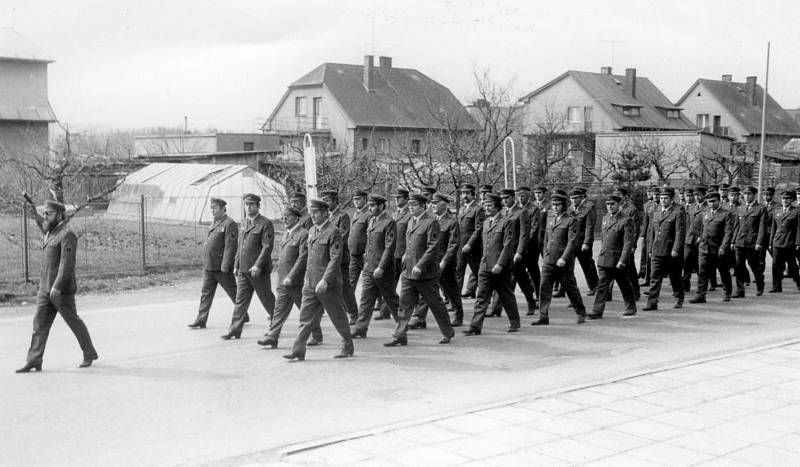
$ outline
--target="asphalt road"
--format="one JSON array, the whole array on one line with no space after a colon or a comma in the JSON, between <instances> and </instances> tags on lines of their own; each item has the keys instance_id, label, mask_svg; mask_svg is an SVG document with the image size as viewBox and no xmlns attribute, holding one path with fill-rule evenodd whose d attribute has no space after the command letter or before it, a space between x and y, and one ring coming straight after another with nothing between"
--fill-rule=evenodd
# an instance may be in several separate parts
<instances>
[{"instance_id":1,"label":"asphalt road","mask_svg":"<svg viewBox=\"0 0 800 467\"><path fill-rule=\"evenodd\" d=\"M223 294L218 295L207 330L190 331L186 327L196 313L199 282L118 295L78 297L78 307L92 334L101 359L89 370L76 369L82 355L73 336L59 317L51 333L42 373L18 375L12 371L23 364L31 333L32 306L0 311L0 461L5 465L162 465L233 464L274 459L282 446L464 409L497 401L631 373L687 360L800 337L797 315L800 291L720 302L722 291L710 293L709 303L672 310L672 298L662 300L663 309L622 320L619 296L608 306L605 319L577 326L564 298L555 300L550 326L535 328L525 319L520 333L506 334L506 318L487 319L483 336L455 338L450 346L437 345L438 330L412 331L408 347L387 349L380 344L390 339L391 322L373 322L367 340L356 340L356 358L334 361L338 339L327 317L323 322L325 345L309 349L305 363L288 363L281 357L290 346L297 327L297 311L293 311L277 350L264 350L255 344L266 327L266 314L256 301L251 309L252 322L238 341L221 341L217 337L226 331L232 305ZM471 316L472 301L466 302L466 315Z\"/></svg>"}]
</instances>

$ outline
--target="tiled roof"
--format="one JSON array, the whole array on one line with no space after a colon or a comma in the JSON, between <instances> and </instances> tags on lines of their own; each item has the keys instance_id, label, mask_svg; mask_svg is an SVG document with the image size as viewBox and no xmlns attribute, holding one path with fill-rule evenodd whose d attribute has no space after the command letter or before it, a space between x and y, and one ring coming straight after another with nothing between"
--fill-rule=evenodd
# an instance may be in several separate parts
<instances>
[{"instance_id":1,"label":"tiled roof","mask_svg":"<svg viewBox=\"0 0 800 467\"><path fill-rule=\"evenodd\" d=\"M8 27L2 27L0 30L0 59L9 59L48 62L54 61L47 57L45 53L37 46L21 35L15 29Z\"/></svg>"},{"instance_id":2,"label":"tiled roof","mask_svg":"<svg viewBox=\"0 0 800 467\"><path fill-rule=\"evenodd\" d=\"M761 119L764 90L760 85L756 85L755 94L757 104L752 104L748 95L746 83L704 79L698 79L683 96L679 102L682 102L701 84L719 100L722 104L746 129L751 134L761 134ZM793 117L782 108L768 93L767 95L766 134L795 135L800 135L800 129Z\"/></svg>"},{"instance_id":3,"label":"tiled roof","mask_svg":"<svg viewBox=\"0 0 800 467\"><path fill-rule=\"evenodd\" d=\"M520 99L526 101L565 78L572 77L590 96L618 125L618 130L682 130L695 129L694 125L681 114L681 118L667 118L666 113L667 109L679 110L647 77L636 76L636 95L634 99L625 88L625 76L569 70L552 81ZM623 115L621 106L640 107L640 116Z\"/></svg>"},{"instance_id":4,"label":"tiled roof","mask_svg":"<svg viewBox=\"0 0 800 467\"><path fill-rule=\"evenodd\" d=\"M324 85L328 88L347 115L356 126L371 127L387 127L433 129L442 128L443 121L458 122L459 129L477 129L474 121L458 100L448 89L417 70L400 68L390 68L375 66L373 90L369 92L363 85L363 65L324 63L291 84L290 88L296 87ZM447 115L446 119L439 115Z\"/></svg>"}]
</instances>

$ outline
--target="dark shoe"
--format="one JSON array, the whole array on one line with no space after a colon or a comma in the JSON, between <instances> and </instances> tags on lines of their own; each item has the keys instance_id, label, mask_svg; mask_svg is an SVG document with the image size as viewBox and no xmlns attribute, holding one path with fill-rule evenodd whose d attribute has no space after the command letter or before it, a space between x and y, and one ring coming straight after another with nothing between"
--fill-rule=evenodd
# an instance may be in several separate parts
<instances>
[{"instance_id":1,"label":"dark shoe","mask_svg":"<svg viewBox=\"0 0 800 467\"><path fill-rule=\"evenodd\" d=\"M474 336L479 335L481 334L481 330L471 327L468 328L462 331L462 333L468 336Z\"/></svg>"},{"instance_id":2,"label":"dark shoe","mask_svg":"<svg viewBox=\"0 0 800 467\"><path fill-rule=\"evenodd\" d=\"M658 309L657 306L657 304L647 304L643 309L643 311L654 311Z\"/></svg>"},{"instance_id":3,"label":"dark shoe","mask_svg":"<svg viewBox=\"0 0 800 467\"><path fill-rule=\"evenodd\" d=\"M695 304L706 303L706 298L703 296L697 296L689 300L689 303Z\"/></svg>"},{"instance_id":4,"label":"dark shoe","mask_svg":"<svg viewBox=\"0 0 800 467\"><path fill-rule=\"evenodd\" d=\"M600 313L587 313L586 318L590 319L588 320L602 319L603 317L604 316Z\"/></svg>"},{"instance_id":5,"label":"dark shoe","mask_svg":"<svg viewBox=\"0 0 800 467\"><path fill-rule=\"evenodd\" d=\"M334 355L333 359L340 359L353 357L354 353L355 352L351 349L349 350L341 350L338 354Z\"/></svg>"},{"instance_id":6,"label":"dark shoe","mask_svg":"<svg viewBox=\"0 0 800 467\"><path fill-rule=\"evenodd\" d=\"M309 346L318 346L322 345L323 342L322 339L318 340L312 337L307 343L306 345Z\"/></svg>"},{"instance_id":7,"label":"dark shoe","mask_svg":"<svg viewBox=\"0 0 800 467\"><path fill-rule=\"evenodd\" d=\"M762 296L764 292L764 289L758 289L756 295L758 296Z\"/></svg>"},{"instance_id":8,"label":"dark shoe","mask_svg":"<svg viewBox=\"0 0 800 467\"><path fill-rule=\"evenodd\" d=\"M499 310L495 311L494 311L486 315L486 317L500 317L501 315L501 311Z\"/></svg>"},{"instance_id":9,"label":"dark shoe","mask_svg":"<svg viewBox=\"0 0 800 467\"><path fill-rule=\"evenodd\" d=\"M715 291L717 288L717 286L715 285L710 285L708 291L712 292L710 291Z\"/></svg>"},{"instance_id":10,"label":"dark shoe","mask_svg":"<svg viewBox=\"0 0 800 467\"><path fill-rule=\"evenodd\" d=\"M627 317L634 316L636 313L636 311L627 311L622 314L623 317Z\"/></svg>"},{"instance_id":11,"label":"dark shoe","mask_svg":"<svg viewBox=\"0 0 800 467\"><path fill-rule=\"evenodd\" d=\"M352 339L353 338L366 338L367 336L367 330L365 329L359 329L351 332Z\"/></svg>"},{"instance_id":12,"label":"dark shoe","mask_svg":"<svg viewBox=\"0 0 800 467\"><path fill-rule=\"evenodd\" d=\"M250 322L250 319L249 314L245 314L244 320L244 324L246 324Z\"/></svg>"},{"instance_id":13,"label":"dark shoe","mask_svg":"<svg viewBox=\"0 0 800 467\"><path fill-rule=\"evenodd\" d=\"M609 293L606 298L606 302L608 302L612 301L612 295L613 294Z\"/></svg>"},{"instance_id":14,"label":"dark shoe","mask_svg":"<svg viewBox=\"0 0 800 467\"><path fill-rule=\"evenodd\" d=\"M679 299L673 306L674 309L681 309L683 305L683 299Z\"/></svg>"},{"instance_id":15,"label":"dark shoe","mask_svg":"<svg viewBox=\"0 0 800 467\"><path fill-rule=\"evenodd\" d=\"M304 361L305 359L305 355L304 353L300 353L292 352L293 353L283 355L283 359L284 358L290 361Z\"/></svg>"},{"instance_id":16,"label":"dark shoe","mask_svg":"<svg viewBox=\"0 0 800 467\"><path fill-rule=\"evenodd\" d=\"M554 298L561 298L565 297L565 291L561 290L557 292L556 292L551 296Z\"/></svg>"},{"instance_id":17,"label":"dark shoe","mask_svg":"<svg viewBox=\"0 0 800 467\"><path fill-rule=\"evenodd\" d=\"M457 317L452 320L451 326L454 327L459 327L463 325L463 318L461 318Z\"/></svg>"},{"instance_id":18,"label":"dark shoe","mask_svg":"<svg viewBox=\"0 0 800 467\"><path fill-rule=\"evenodd\" d=\"M198 321L196 321L188 325L189 328L194 329L205 329L206 327L206 323Z\"/></svg>"},{"instance_id":19,"label":"dark shoe","mask_svg":"<svg viewBox=\"0 0 800 467\"><path fill-rule=\"evenodd\" d=\"M517 332L520 330L520 325L518 324L511 324L507 330L508 333L512 333Z\"/></svg>"},{"instance_id":20,"label":"dark shoe","mask_svg":"<svg viewBox=\"0 0 800 467\"><path fill-rule=\"evenodd\" d=\"M377 320L383 320L391 318L389 314L383 315L385 314L379 314L372 319Z\"/></svg>"},{"instance_id":21,"label":"dark shoe","mask_svg":"<svg viewBox=\"0 0 800 467\"><path fill-rule=\"evenodd\" d=\"M531 316L536 314L536 310L538 309L538 304L534 301L528 304L528 309L526 313L527 316Z\"/></svg>"},{"instance_id":22,"label":"dark shoe","mask_svg":"<svg viewBox=\"0 0 800 467\"><path fill-rule=\"evenodd\" d=\"M729 297L731 298L745 298L745 293L744 291L740 291Z\"/></svg>"},{"instance_id":23,"label":"dark shoe","mask_svg":"<svg viewBox=\"0 0 800 467\"><path fill-rule=\"evenodd\" d=\"M725 295L722 300L724 302L730 302L731 300L731 296L729 295Z\"/></svg>"},{"instance_id":24,"label":"dark shoe","mask_svg":"<svg viewBox=\"0 0 800 467\"><path fill-rule=\"evenodd\" d=\"M751 284L751 282L747 281L746 283L745 281L745 286L749 287Z\"/></svg>"},{"instance_id":25,"label":"dark shoe","mask_svg":"<svg viewBox=\"0 0 800 467\"><path fill-rule=\"evenodd\" d=\"M773 288L769 290L769 293L782 293L782 289L781 288L777 288L773 287Z\"/></svg>"},{"instance_id":26,"label":"dark shoe","mask_svg":"<svg viewBox=\"0 0 800 467\"><path fill-rule=\"evenodd\" d=\"M236 339L240 339L241 333L241 331L237 332L230 332L221 336L220 335L220 339L227 340Z\"/></svg>"},{"instance_id":27,"label":"dark shoe","mask_svg":"<svg viewBox=\"0 0 800 467\"><path fill-rule=\"evenodd\" d=\"M33 371L38 372L42 371L42 364L41 362L39 363L27 363L22 367L16 370L15 369L15 373L27 373Z\"/></svg>"},{"instance_id":28,"label":"dark shoe","mask_svg":"<svg viewBox=\"0 0 800 467\"><path fill-rule=\"evenodd\" d=\"M407 338L403 337L404 338L395 338L391 341L383 344L384 347L392 347L403 346L407 346Z\"/></svg>"},{"instance_id":29,"label":"dark shoe","mask_svg":"<svg viewBox=\"0 0 800 467\"><path fill-rule=\"evenodd\" d=\"M586 316L584 315L579 315L576 320L576 324L581 324L585 323L586 319Z\"/></svg>"},{"instance_id":30,"label":"dark shoe","mask_svg":"<svg viewBox=\"0 0 800 467\"><path fill-rule=\"evenodd\" d=\"M414 321L410 323L409 322L408 328L416 330L417 329L426 329L426 321Z\"/></svg>"},{"instance_id":31,"label":"dark shoe","mask_svg":"<svg viewBox=\"0 0 800 467\"><path fill-rule=\"evenodd\" d=\"M95 356L86 358L85 356L83 360L79 365L78 368L87 368L91 366L94 360L96 360L99 358L96 354Z\"/></svg>"},{"instance_id":32,"label":"dark shoe","mask_svg":"<svg viewBox=\"0 0 800 467\"><path fill-rule=\"evenodd\" d=\"M257 341L258 345L259 345L273 349L277 348L278 342L276 339L268 338L266 338L261 340Z\"/></svg>"},{"instance_id":33,"label":"dark shoe","mask_svg":"<svg viewBox=\"0 0 800 467\"><path fill-rule=\"evenodd\" d=\"M538 326L545 325L549 325L549 318L547 317L540 317L538 321L535 321L530 324L533 326Z\"/></svg>"},{"instance_id":34,"label":"dark shoe","mask_svg":"<svg viewBox=\"0 0 800 467\"><path fill-rule=\"evenodd\" d=\"M446 336L442 336L438 342L438 344L447 344L451 343L452 337Z\"/></svg>"},{"instance_id":35,"label":"dark shoe","mask_svg":"<svg viewBox=\"0 0 800 467\"><path fill-rule=\"evenodd\" d=\"M470 292L468 291L461 294L461 296L462 298L473 299L476 297L475 292Z\"/></svg>"},{"instance_id":36,"label":"dark shoe","mask_svg":"<svg viewBox=\"0 0 800 467\"><path fill-rule=\"evenodd\" d=\"M587 296L593 296L595 295L597 291L596 287L594 288L592 288L587 294Z\"/></svg>"}]
</instances>

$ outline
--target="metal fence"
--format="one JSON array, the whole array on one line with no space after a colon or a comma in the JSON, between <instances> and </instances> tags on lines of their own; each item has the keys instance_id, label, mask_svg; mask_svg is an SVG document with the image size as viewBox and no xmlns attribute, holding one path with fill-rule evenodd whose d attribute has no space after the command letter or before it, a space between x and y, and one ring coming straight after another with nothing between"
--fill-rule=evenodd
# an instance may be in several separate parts
<instances>
[{"instance_id":1,"label":"metal fence","mask_svg":"<svg viewBox=\"0 0 800 467\"><path fill-rule=\"evenodd\" d=\"M199 268L202 264L203 247L210 225L209 221L197 222L181 221L154 215L154 206L166 200L158 197L141 197L139 202L127 207L125 216L114 215L109 209L108 203L94 204L85 207L69 220L69 227L78 237L76 271L79 276L98 277L115 275L136 274L155 270ZM20 210L0 215L0 283L12 283L38 280L43 257L42 248L44 236L34 218ZM237 223L242 217L241 212L228 212ZM279 236L283 226L277 219L272 219ZM167 202L178 203L187 199L173 198Z\"/></svg>"}]
</instances>

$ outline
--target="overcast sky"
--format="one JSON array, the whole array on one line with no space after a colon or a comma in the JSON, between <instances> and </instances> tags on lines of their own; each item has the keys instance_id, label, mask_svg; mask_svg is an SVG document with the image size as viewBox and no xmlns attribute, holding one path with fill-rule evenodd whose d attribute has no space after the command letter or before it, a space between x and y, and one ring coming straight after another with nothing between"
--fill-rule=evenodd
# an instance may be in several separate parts
<instances>
[{"instance_id":1,"label":"overcast sky","mask_svg":"<svg viewBox=\"0 0 800 467\"><path fill-rule=\"evenodd\" d=\"M1 0L0 26L12 26L55 59L49 74L50 101L60 119L78 127L123 128L181 125L186 114L191 128L253 131L256 119L264 119L277 103L289 83L324 62L363 64L364 54L392 56L394 67L416 68L446 86L465 104L474 98L473 69L488 68L497 82L514 81L515 92L521 96L569 69L599 72L600 66L613 65L616 74L634 66L674 101L699 77L718 79L723 74L732 74L737 82L753 74L764 84L766 42L772 41L770 92L784 108L800 107L800 0L652 1L616 0L572 1L442 0L406 1L272 1L238 0L215 1L121 0Z\"/></svg>"}]
</instances>

